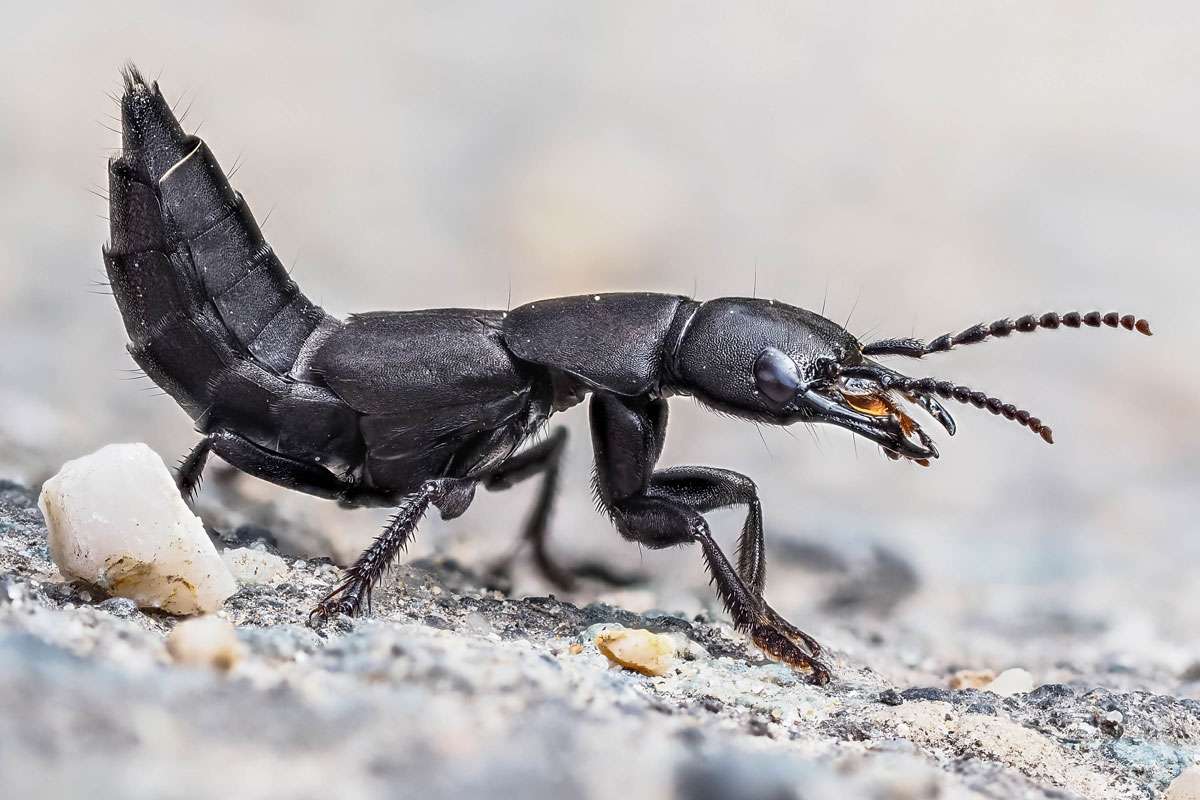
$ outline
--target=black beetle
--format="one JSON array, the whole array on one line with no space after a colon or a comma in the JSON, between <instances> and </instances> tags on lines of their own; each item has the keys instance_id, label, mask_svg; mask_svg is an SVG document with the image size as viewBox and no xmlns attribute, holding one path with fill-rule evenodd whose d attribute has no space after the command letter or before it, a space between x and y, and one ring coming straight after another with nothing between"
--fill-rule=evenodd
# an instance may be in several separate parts
<instances>
[{"instance_id":1,"label":"black beetle","mask_svg":"<svg viewBox=\"0 0 1200 800\"><path fill-rule=\"evenodd\" d=\"M190 499L210 450L242 471L279 485L352 505L395 505L398 513L313 613L357 612L431 504L448 520L466 511L478 486L496 490L541 473L538 502L524 533L551 579L566 585L571 573L552 564L543 545L565 430L530 444L552 414L590 399L597 499L625 538L655 549L696 542L734 623L769 655L808 670L816 683L829 681L817 642L779 616L763 599L765 560L760 503L753 480L734 472L703 465L655 469L666 436L668 397L687 394L718 411L766 424L831 423L875 442L890 456L926 464L939 454L932 440L907 413L905 403L918 404L953 435L954 422L937 397L965 402L1017 421L1051 442L1050 429L1022 409L950 382L904 376L871 360L883 354L916 357L1016 331L1103 324L1151 333L1145 320L1117 314L1047 314L981 325L933 340L893 339L862 345L842 327L812 311L765 299L725 298L702 302L678 295L623 293L549 299L505 311L458 308L360 314L341 322L307 300L281 267L250 212L202 140L184 133L160 91L129 66L122 100L123 154L109 164L111 240L103 256L137 364L187 411L204 437L179 467L179 489ZM748 508L734 566L720 550L702 514L737 504Z\"/></svg>"}]
</instances>

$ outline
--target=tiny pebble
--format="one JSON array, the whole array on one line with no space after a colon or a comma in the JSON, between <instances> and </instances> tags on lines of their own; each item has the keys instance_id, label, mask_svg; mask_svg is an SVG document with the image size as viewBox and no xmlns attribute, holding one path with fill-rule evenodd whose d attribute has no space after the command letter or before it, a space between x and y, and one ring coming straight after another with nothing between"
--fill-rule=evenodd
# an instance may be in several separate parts
<instances>
[{"instance_id":1,"label":"tiny pebble","mask_svg":"<svg viewBox=\"0 0 1200 800\"><path fill-rule=\"evenodd\" d=\"M485 635L495 633L494 628L489 620L482 614L477 611L470 611L465 618L465 622L470 629L477 633Z\"/></svg>"},{"instance_id":2,"label":"tiny pebble","mask_svg":"<svg viewBox=\"0 0 1200 800\"><path fill-rule=\"evenodd\" d=\"M222 561L239 584L248 585L270 584L282 579L287 573L287 565L283 559L260 548L253 547L228 549L221 553Z\"/></svg>"},{"instance_id":3,"label":"tiny pebble","mask_svg":"<svg viewBox=\"0 0 1200 800\"><path fill-rule=\"evenodd\" d=\"M961 670L954 673L949 680L950 689L982 689L997 678L996 673L991 670Z\"/></svg>"},{"instance_id":4,"label":"tiny pebble","mask_svg":"<svg viewBox=\"0 0 1200 800\"><path fill-rule=\"evenodd\" d=\"M612 662L624 668L650 676L660 676L668 673L674 660L675 654L674 642L669 638L644 629L633 629L617 628L600 632L594 639L599 650Z\"/></svg>"},{"instance_id":5,"label":"tiny pebble","mask_svg":"<svg viewBox=\"0 0 1200 800\"><path fill-rule=\"evenodd\" d=\"M0 578L0 602L5 602L10 603L15 606L25 601L29 598L28 584L10 575Z\"/></svg>"},{"instance_id":6,"label":"tiny pebble","mask_svg":"<svg viewBox=\"0 0 1200 800\"><path fill-rule=\"evenodd\" d=\"M989 691L1003 697L1029 692L1034 689L1032 676L1028 671L1021 668L1011 668L1000 673L994 680L982 687L985 691Z\"/></svg>"},{"instance_id":7,"label":"tiny pebble","mask_svg":"<svg viewBox=\"0 0 1200 800\"><path fill-rule=\"evenodd\" d=\"M44 483L38 501L48 528L49 554L64 577L100 587L109 595L132 598L140 607L151 607L182 615L215 611L236 589L236 585L209 538L202 522L183 501L164 460L145 444L114 444L64 464L58 473Z\"/></svg>"},{"instance_id":8,"label":"tiny pebble","mask_svg":"<svg viewBox=\"0 0 1200 800\"><path fill-rule=\"evenodd\" d=\"M233 624L214 615L206 615L181 622L172 629L166 640L167 650L177 663L193 666L205 666L228 672L241 658L241 648Z\"/></svg>"},{"instance_id":9,"label":"tiny pebble","mask_svg":"<svg viewBox=\"0 0 1200 800\"><path fill-rule=\"evenodd\" d=\"M105 600L95 606L97 610L100 610L119 618L129 618L138 611L137 604L131 599L120 597L114 597Z\"/></svg>"}]
</instances>

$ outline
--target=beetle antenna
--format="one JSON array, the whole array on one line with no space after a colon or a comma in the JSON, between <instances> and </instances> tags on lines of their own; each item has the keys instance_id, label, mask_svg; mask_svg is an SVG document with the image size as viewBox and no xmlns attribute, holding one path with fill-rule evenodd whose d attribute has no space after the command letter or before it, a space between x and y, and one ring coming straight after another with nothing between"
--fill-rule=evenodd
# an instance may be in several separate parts
<instances>
[{"instance_id":1,"label":"beetle antenna","mask_svg":"<svg viewBox=\"0 0 1200 800\"><path fill-rule=\"evenodd\" d=\"M985 409L996 415L1015 421L1041 436L1043 440L1049 444L1053 444L1052 430L1039 419L1028 412L1000 399L962 385L957 385L951 382L928 377L915 379L902 376L898 377L889 376L881 383L886 388L894 388L913 393L929 395L936 394L943 398Z\"/></svg>"},{"instance_id":2,"label":"beetle antenna","mask_svg":"<svg viewBox=\"0 0 1200 800\"><path fill-rule=\"evenodd\" d=\"M1005 318L989 323L979 323L956 334L948 333L934 339L928 343L916 338L901 338L881 340L867 344L862 349L863 355L895 355L920 358L928 354L948 351L958 345L967 345L981 342L993 337L1006 337L1014 331L1026 333L1035 331L1040 328L1055 329L1061 326L1076 328L1083 326L1097 328L1103 325L1113 328L1120 327L1150 336L1152 332L1148 321L1131 314L1123 315L1116 311L1105 313L1093 311L1085 313L1073 312L1062 314L1051 312L1040 315L1026 315L1014 320Z\"/></svg>"}]
</instances>

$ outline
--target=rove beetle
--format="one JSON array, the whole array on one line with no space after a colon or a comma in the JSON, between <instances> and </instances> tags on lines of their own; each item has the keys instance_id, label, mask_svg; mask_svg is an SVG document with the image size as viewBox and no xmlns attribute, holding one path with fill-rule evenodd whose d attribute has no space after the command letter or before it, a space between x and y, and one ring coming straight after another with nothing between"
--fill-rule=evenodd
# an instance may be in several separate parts
<instances>
[{"instance_id":1,"label":"rove beetle","mask_svg":"<svg viewBox=\"0 0 1200 800\"><path fill-rule=\"evenodd\" d=\"M765 560L761 508L753 480L736 472L707 466L656 467L666 436L669 397L686 394L717 411L765 424L831 423L874 442L889 456L928 465L939 450L909 413L917 405L952 435L956 424L939 399L971 404L1018 422L1052 443L1051 431L1036 417L996 398L947 381L908 377L874 361L876 355L918 358L1016 331L1104 325L1151 333L1147 321L1118 313L1051 313L978 325L928 342L904 337L862 344L842 327L812 311L765 299L723 298L703 302L672 294L620 293L548 299L506 311L457 308L368 313L337 320L303 296L266 243L254 218L203 141L184 132L159 90L130 66L124 72L122 155L109 163L110 242L102 254L137 364L191 416L203 438L179 466L178 488L190 500L210 451L251 476L352 506L373 505L398 509L388 525L315 610L316 618L360 611L380 575L405 546L431 504L448 520L465 513L478 486L498 490L539 474L543 480L525 534L543 571L559 586L569 585L573 573L554 564L545 550L546 524L557 482L565 429L537 438L552 415L589 399L596 496L623 537L654 549L696 543L733 622L770 656L806 670L817 684L830 680L817 642L782 618L764 600ZM716 544L703 514L729 505L748 508L733 564Z\"/></svg>"}]
</instances>

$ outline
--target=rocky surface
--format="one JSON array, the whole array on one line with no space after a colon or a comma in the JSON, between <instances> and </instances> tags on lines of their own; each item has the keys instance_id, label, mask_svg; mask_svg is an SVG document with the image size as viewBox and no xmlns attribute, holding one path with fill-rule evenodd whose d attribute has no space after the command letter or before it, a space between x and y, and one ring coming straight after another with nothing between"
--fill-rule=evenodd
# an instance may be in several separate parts
<instances>
[{"instance_id":1,"label":"rocky surface","mask_svg":"<svg viewBox=\"0 0 1200 800\"><path fill-rule=\"evenodd\" d=\"M180 620L62 580L48 557L45 528L32 491L8 482L0 488L0 765L6 796L236 797L368 797L805 798L1157 798L1200 754L1200 701L1187 697L1188 677L1174 680L1175 695L1133 689L1166 685L1171 679L1130 668L1099 674L1062 662L1052 681L1007 697L963 685L952 664L903 668L904 632L850 622L828 629L837 671L832 686L817 689L783 666L767 662L717 614L635 613L605 604L576 605L548 597L511 597L498 593L454 561L424 559L398 568L367 619L340 618L316 630L305 625L307 611L336 579L337 569L325 559L286 559L285 572L266 584L247 579L220 614L236 627L237 644L227 658L174 658L166 640ZM618 626L654 631L676 641L676 655L667 674L654 678L616 667L597 650L595 636Z\"/></svg>"}]
</instances>

